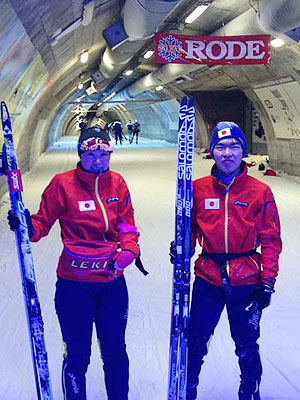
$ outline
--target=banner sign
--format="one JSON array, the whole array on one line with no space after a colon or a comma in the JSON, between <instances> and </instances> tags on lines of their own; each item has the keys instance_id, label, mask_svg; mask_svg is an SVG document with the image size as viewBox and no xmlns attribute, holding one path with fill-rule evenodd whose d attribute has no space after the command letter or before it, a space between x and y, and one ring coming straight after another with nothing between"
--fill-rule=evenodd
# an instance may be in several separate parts
<instances>
[{"instance_id":1,"label":"banner sign","mask_svg":"<svg viewBox=\"0 0 300 400\"><path fill-rule=\"evenodd\" d=\"M154 46L155 62L160 64L173 63L177 64L230 65L247 65L266 64L270 62L270 35L216 36L191 36L168 33L155 33Z\"/></svg>"}]
</instances>

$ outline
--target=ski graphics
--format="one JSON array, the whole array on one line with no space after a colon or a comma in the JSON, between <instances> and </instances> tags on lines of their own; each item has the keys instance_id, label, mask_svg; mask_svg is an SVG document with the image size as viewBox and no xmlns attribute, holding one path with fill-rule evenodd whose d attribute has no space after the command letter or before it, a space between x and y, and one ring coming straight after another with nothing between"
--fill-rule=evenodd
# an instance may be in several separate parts
<instances>
[{"instance_id":1,"label":"ski graphics","mask_svg":"<svg viewBox=\"0 0 300 400\"><path fill-rule=\"evenodd\" d=\"M4 139L2 158L2 171L6 174L12 212L17 215L20 221L19 227L15 230L15 234L20 270L29 335L30 345L38 400L53 400L48 363L48 359L45 345L44 334L44 330L40 304L38 296L34 268L32 254L29 240L28 229L25 210L21 192L23 191L21 173L18 167L9 113L6 103L1 101L1 116Z\"/></svg>"},{"instance_id":2,"label":"ski graphics","mask_svg":"<svg viewBox=\"0 0 300 400\"><path fill-rule=\"evenodd\" d=\"M187 365L187 342L189 311L190 293L190 265L191 243L191 217L193 196L192 185L193 158L194 148L194 121L195 115L193 98L187 105L187 98L184 97L181 103L179 117L178 142L177 165L176 210L175 211L175 241L177 256L174 264L173 287L173 295L171 321L169 373L168 400L185 400Z\"/></svg>"}]
</instances>

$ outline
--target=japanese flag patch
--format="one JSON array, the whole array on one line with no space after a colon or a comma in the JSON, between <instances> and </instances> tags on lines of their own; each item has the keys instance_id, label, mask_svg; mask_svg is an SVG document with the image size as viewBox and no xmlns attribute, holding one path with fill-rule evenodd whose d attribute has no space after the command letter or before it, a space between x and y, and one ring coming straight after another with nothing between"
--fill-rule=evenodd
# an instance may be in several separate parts
<instances>
[{"instance_id":1,"label":"japanese flag patch","mask_svg":"<svg viewBox=\"0 0 300 400\"><path fill-rule=\"evenodd\" d=\"M218 131L218 137L219 139L227 136L231 136L231 133L230 128L225 128Z\"/></svg>"},{"instance_id":2,"label":"japanese flag patch","mask_svg":"<svg viewBox=\"0 0 300 400\"><path fill-rule=\"evenodd\" d=\"M208 210L213 210L220 209L220 203L219 199L205 199L205 209Z\"/></svg>"},{"instance_id":3,"label":"japanese flag patch","mask_svg":"<svg viewBox=\"0 0 300 400\"><path fill-rule=\"evenodd\" d=\"M96 208L94 200L88 200L84 201L78 201L79 209L79 211L91 211L96 210Z\"/></svg>"}]
</instances>

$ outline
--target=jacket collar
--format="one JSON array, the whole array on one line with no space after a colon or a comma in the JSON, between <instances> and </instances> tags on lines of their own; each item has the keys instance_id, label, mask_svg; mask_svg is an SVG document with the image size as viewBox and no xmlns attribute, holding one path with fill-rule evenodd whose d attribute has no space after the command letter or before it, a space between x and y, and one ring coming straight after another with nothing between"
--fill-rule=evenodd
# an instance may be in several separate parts
<instances>
[{"instance_id":1,"label":"jacket collar","mask_svg":"<svg viewBox=\"0 0 300 400\"><path fill-rule=\"evenodd\" d=\"M92 172L88 172L83 169L81 165L80 160L77 164L76 169L76 175L77 177L83 185L85 185L89 187L94 187L96 178L97 178L97 174ZM101 179L109 172L109 168L108 170L102 173L99 177L99 179Z\"/></svg>"},{"instance_id":2,"label":"jacket collar","mask_svg":"<svg viewBox=\"0 0 300 400\"><path fill-rule=\"evenodd\" d=\"M245 162L245 161L242 160L240 167L241 172L239 175L235 176L230 186L232 185L236 185L241 184L246 180L248 172L248 168ZM211 175L214 182L214 184L215 184L224 188L226 188L226 185L219 179L218 178L216 173L217 169L216 164L214 164L211 171Z\"/></svg>"}]
</instances>

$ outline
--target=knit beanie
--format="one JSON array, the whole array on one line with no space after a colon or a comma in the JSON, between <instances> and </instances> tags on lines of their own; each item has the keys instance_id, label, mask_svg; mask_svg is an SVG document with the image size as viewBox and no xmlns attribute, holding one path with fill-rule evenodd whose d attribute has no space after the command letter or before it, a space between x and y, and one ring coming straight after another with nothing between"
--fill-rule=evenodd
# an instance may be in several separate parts
<instances>
[{"instance_id":1,"label":"knit beanie","mask_svg":"<svg viewBox=\"0 0 300 400\"><path fill-rule=\"evenodd\" d=\"M224 121L218 123L215 127L212 133L210 144L210 153L213 158L213 151L217 143L224 139L228 139L233 138L237 140L241 144L243 152L243 158L248 156L246 140L243 132L239 126L236 123L228 121Z\"/></svg>"},{"instance_id":2,"label":"knit beanie","mask_svg":"<svg viewBox=\"0 0 300 400\"><path fill-rule=\"evenodd\" d=\"M110 143L110 138L108 133L103 129L97 126L93 126L82 130L78 140L78 144L77 147L79 156L85 151L89 150L93 150L99 148L111 152L113 151L113 147Z\"/></svg>"}]
</instances>

